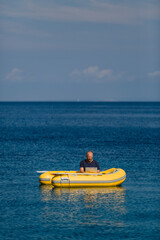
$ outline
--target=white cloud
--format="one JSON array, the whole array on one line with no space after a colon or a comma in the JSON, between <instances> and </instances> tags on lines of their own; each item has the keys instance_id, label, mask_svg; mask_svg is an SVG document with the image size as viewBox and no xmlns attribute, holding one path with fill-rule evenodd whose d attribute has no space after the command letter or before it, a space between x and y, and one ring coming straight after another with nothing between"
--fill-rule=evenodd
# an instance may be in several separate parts
<instances>
[{"instance_id":1,"label":"white cloud","mask_svg":"<svg viewBox=\"0 0 160 240\"><path fill-rule=\"evenodd\" d=\"M13 69L8 73L7 74L5 78L6 80L11 81L21 81L23 78L22 74L22 70L18 69L19 68L15 68Z\"/></svg>"},{"instance_id":2,"label":"white cloud","mask_svg":"<svg viewBox=\"0 0 160 240\"><path fill-rule=\"evenodd\" d=\"M99 71L97 75L98 78L102 78L105 77L111 78L112 76L112 70L108 69L104 69L100 71Z\"/></svg>"},{"instance_id":3,"label":"white cloud","mask_svg":"<svg viewBox=\"0 0 160 240\"><path fill-rule=\"evenodd\" d=\"M147 74L149 75L147 76L152 77L159 77L160 75L160 71L155 71Z\"/></svg>"},{"instance_id":4,"label":"white cloud","mask_svg":"<svg viewBox=\"0 0 160 240\"><path fill-rule=\"evenodd\" d=\"M91 66L87 68L82 71L82 73L89 76L89 75L97 78L100 79L105 77L110 78L112 77L112 70L110 69L105 69L99 70L99 67L97 66Z\"/></svg>"},{"instance_id":5,"label":"white cloud","mask_svg":"<svg viewBox=\"0 0 160 240\"><path fill-rule=\"evenodd\" d=\"M123 73L116 74L110 69L99 69L99 67L97 66L89 66L89 67L82 70L74 69L71 73L70 75L75 78L79 78L81 79L83 78L94 81L104 81L113 80L117 80L123 77Z\"/></svg>"},{"instance_id":6,"label":"white cloud","mask_svg":"<svg viewBox=\"0 0 160 240\"><path fill-rule=\"evenodd\" d=\"M87 75L97 75L99 68L96 66L91 66L87 68L82 71L82 73L86 74Z\"/></svg>"}]
</instances>

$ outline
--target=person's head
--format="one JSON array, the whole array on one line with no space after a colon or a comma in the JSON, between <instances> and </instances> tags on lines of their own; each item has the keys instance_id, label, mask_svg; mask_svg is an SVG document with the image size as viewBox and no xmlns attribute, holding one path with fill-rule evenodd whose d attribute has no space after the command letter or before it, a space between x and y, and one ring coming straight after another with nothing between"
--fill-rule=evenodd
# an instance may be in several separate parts
<instances>
[{"instance_id":1,"label":"person's head","mask_svg":"<svg viewBox=\"0 0 160 240\"><path fill-rule=\"evenodd\" d=\"M93 152L92 151L88 151L86 155L88 161L92 161L93 159Z\"/></svg>"}]
</instances>

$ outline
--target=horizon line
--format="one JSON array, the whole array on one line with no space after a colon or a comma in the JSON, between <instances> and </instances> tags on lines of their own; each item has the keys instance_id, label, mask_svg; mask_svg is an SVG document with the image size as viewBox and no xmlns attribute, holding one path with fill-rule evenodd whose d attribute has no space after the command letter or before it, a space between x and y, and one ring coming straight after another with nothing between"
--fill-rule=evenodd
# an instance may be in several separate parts
<instances>
[{"instance_id":1,"label":"horizon line","mask_svg":"<svg viewBox=\"0 0 160 240\"><path fill-rule=\"evenodd\" d=\"M0 99L0 103L8 103L6 102L11 103L34 103L32 102L38 103L43 102L43 103L47 102L49 103L53 102L58 103L62 102L71 103L80 103L89 102L87 103L95 102L112 103L124 103L129 102L131 103L138 102L136 103L140 102L145 103L160 102L160 100L157 101L153 100L146 100L148 101L144 100L118 100L120 101L112 100L114 101L107 100L109 101L101 100L77 100L79 101L75 100L20 100L16 101L18 100L11 101L13 100L9 100L1 101Z\"/></svg>"}]
</instances>

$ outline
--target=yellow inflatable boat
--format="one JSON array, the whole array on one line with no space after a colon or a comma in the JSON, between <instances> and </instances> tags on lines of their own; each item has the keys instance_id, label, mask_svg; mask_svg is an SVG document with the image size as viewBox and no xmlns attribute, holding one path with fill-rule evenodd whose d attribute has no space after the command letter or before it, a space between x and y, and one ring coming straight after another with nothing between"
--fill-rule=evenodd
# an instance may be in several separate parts
<instances>
[{"instance_id":1,"label":"yellow inflatable boat","mask_svg":"<svg viewBox=\"0 0 160 240\"><path fill-rule=\"evenodd\" d=\"M39 178L39 182L42 184L51 184L55 187L62 187L60 188L67 187L104 187L117 186L121 184L125 181L126 177L126 174L124 170L119 168L112 168L105 171L103 171L99 173L81 173L78 171L37 171L38 173L42 173Z\"/></svg>"}]
</instances>

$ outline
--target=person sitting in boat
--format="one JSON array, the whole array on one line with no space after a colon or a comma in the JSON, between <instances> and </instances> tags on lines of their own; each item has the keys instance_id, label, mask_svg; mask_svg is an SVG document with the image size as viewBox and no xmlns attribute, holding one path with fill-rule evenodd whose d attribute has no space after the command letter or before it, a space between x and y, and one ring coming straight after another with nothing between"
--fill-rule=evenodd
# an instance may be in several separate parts
<instances>
[{"instance_id":1,"label":"person sitting in boat","mask_svg":"<svg viewBox=\"0 0 160 240\"><path fill-rule=\"evenodd\" d=\"M92 151L88 151L86 155L87 159L81 161L80 164L80 172L83 173L84 173L86 168L97 168L97 173L101 172L100 171L99 163L97 161L93 160L93 153Z\"/></svg>"}]
</instances>

